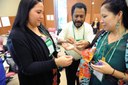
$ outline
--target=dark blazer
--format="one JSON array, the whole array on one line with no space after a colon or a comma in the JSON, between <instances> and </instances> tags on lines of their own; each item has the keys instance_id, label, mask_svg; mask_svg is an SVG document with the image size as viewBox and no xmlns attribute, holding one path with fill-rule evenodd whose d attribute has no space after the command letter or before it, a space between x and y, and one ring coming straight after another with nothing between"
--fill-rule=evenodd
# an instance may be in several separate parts
<instances>
[{"instance_id":1,"label":"dark blazer","mask_svg":"<svg viewBox=\"0 0 128 85\"><path fill-rule=\"evenodd\" d=\"M55 57L57 56L56 48L55 47L55 43L54 45L55 51L52 56L49 56L49 51L44 41L38 36L28 28L26 27L22 28L16 28L12 29L11 33L10 34L7 42L8 48L14 60L18 66L19 71L18 72L18 76L20 81L20 85L52 85L53 79L53 75L54 77L52 70L56 68L58 68L57 67L54 61L53 56ZM47 35L47 36L51 37L46 29L42 26L42 25L38 27L41 32L45 32ZM20 29L25 29L24 31Z\"/></svg>"}]
</instances>

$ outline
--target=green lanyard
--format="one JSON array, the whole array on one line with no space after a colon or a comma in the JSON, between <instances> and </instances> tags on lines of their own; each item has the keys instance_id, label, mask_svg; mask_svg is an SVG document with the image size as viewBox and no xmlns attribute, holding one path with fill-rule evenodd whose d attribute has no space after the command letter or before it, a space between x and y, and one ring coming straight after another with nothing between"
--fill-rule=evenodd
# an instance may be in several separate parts
<instances>
[{"instance_id":1,"label":"green lanyard","mask_svg":"<svg viewBox=\"0 0 128 85\"><path fill-rule=\"evenodd\" d=\"M117 42L117 43L113 51L112 52L112 53L109 59L108 58L108 63L109 63L113 56L117 48L117 47L119 44L122 38Z\"/></svg>"},{"instance_id":2,"label":"green lanyard","mask_svg":"<svg viewBox=\"0 0 128 85\"><path fill-rule=\"evenodd\" d=\"M47 46L53 45L53 43L51 39L49 38L47 38L45 42Z\"/></svg>"},{"instance_id":3,"label":"green lanyard","mask_svg":"<svg viewBox=\"0 0 128 85\"><path fill-rule=\"evenodd\" d=\"M117 47L119 44L122 38L123 37L121 37L116 44L114 49L113 50L111 55L109 59L108 60L109 63L112 58L117 48ZM109 33L108 32L104 39L99 49L98 54L105 41L106 40ZM123 36L125 33L124 31ZM103 56L102 55L102 57L103 57Z\"/></svg>"},{"instance_id":4,"label":"green lanyard","mask_svg":"<svg viewBox=\"0 0 128 85\"><path fill-rule=\"evenodd\" d=\"M82 39L76 39L75 30L74 31L75 27L76 26L72 25L73 31L74 39L78 41ZM83 40L85 39L85 35L84 37L85 33L85 27L84 25L83 32Z\"/></svg>"},{"instance_id":5,"label":"green lanyard","mask_svg":"<svg viewBox=\"0 0 128 85\"><path fill-rule=\"evenodd\" d=\"M42 33L45 35L40 37L44 40L47 47L49 51L50 52L49 57L52 55L55 50L53 44L53 42L49 35L43 30L42 29Z\"/></svg>"},{"instance_id":6,"label":"green lanyard","mask_svg":"<svg viewBox=\"0 0 128 85\"><path fill-rule=\"evenodd\" d=\"M126 31L125 31L120 39L117 43L109 59L108 58L108 63L109 63L113 56L117 48L117 47L119 44L121 40L122 39L123 39L124 34L125 36Z\"/></svg>"},{"instance_id":7,"label":"green lanyard","mask_svg":"<svg viewBox=\"0 0 128 85\"><path fill-rule=\"evenodd\" d=\"M52 38L47 38L47 40L45 42L48 48L50 53L49 56L51 56L55 50L54 49L53 43L51 39Z\"/></svg>"},{"instance_id":8,"label":"green lanyard","mask_svg":"<svg viewBox=\"0 0 128 85\"><path fill-rule=\"evenodd\" d=\"M109 33L110 32L108 32L105 37L98 50L98 55L100 51L102 46L103 46L104 42L105 42L105 40L107 37Z\"/></svg>"}]
</instances>

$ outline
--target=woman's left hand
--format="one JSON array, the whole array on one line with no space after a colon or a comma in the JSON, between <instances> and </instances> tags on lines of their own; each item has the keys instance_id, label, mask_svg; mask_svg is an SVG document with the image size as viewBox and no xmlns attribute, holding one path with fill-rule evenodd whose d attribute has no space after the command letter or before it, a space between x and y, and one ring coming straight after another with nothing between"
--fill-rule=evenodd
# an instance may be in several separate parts
<instances>
[{"instance_id":1,"label":"woman's left hand","mask_svg":"<svg viewBox=\"0 0 128 85\"><path fill-rule=\"evenodd\" d=\"M101 60L99 60L99 65L97 64L91 64L91 67L95 70L104 74L112 74L114 69L106 62Z\"/></svg>"}]
</instances>

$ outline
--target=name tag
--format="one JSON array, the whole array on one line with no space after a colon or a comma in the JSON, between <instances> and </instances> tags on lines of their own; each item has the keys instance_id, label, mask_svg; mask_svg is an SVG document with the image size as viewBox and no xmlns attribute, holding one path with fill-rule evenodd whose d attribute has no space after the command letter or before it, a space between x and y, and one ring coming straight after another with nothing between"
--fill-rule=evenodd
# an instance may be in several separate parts
<instances>
[{"instance_id":1,"label":"name tag","mask_svg":"<svg viewBox=\"0 0 128 85\"><path fill-rule=\"evenodd\" d=\"M49 56L51 56L55 50L54 49L52 40L49 38L46 40L46 44L48 48L50 53Z\"/></svg>"},{"instance_id":2,"label":"name tag","mask_svg":"<svg viewBox=\"0 0 128 85\"><path fill-rule=\"evenodd\" d=\"M93 73L98 79L101 83L103 76L103 74L95 70L94 69Z\"/></svg>"}]
</instances>

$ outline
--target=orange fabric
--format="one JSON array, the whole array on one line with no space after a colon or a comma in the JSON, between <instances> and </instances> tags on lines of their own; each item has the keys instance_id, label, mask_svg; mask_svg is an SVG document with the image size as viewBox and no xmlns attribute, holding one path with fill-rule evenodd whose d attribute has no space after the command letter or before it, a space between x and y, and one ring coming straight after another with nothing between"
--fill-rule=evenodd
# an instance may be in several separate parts
<instances>
[{"instance_id":1,"label":"orange fabric","mask_svg":"<svg viewBox=\"0 0 128 85\"><path fill-rule=\"evenodd\" d=\"M90 50L91 49L87 49L83 51L82 52L82 57L79 67L79 78L80 80L84 78L86 78L90 79L91 75L88 63L91 61L93 56Z\"/></svg>"},{"instance_id":2,"label":"orange fabric","mask_svg":"<svg viewBox=\"0 0 128 85\"><path fill-rule=\"evenodd\" d=\"M83 55L82 59L86 61L88 63L91 61L93 56L90 49L87 49L82 51L82 57Z\"/></svg>"}]
</instances>

